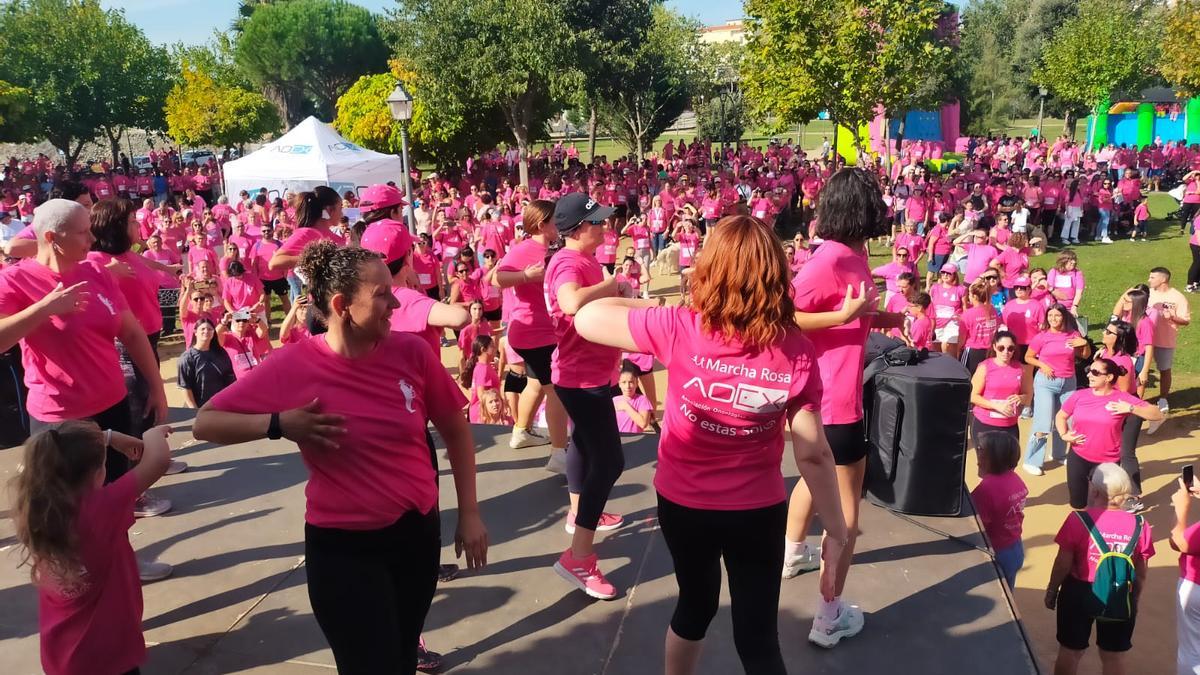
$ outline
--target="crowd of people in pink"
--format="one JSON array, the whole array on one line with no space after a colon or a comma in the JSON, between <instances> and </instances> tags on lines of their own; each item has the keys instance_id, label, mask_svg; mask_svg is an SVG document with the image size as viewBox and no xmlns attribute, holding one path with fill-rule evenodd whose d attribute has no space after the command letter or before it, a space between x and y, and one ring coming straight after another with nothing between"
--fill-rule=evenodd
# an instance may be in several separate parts
<instances>
[{"instance_id":1,"label":"crowd of people in pink","mask_svg":"<svg viewBox=\"0 0 1200 675\"><path fill-rule=\"evenodd\" d=\"M8 160L0 186L0 348L23 368L29 441L16 492L15 521L39 590L43 665L47 673L134 673L144 661L140 584L169 576L170 564L136 557L126 533L134 521L172 508L147 491L163 473L187 470L170 456L159 351L163 336L182 335L176 382L195 414L194 438L224 444L284 438L297 443L309 474L304 536L309 599L341 673L411 672L439 665L419 636L437 584L458 569L441 563L435 428L447 450L458 498L455 546L473 570L487 563L488 535L476 496L473 423L511 426L510 448L545 448L546 469L566 476L566 542L552 569L571 588L606 601L623 595L605 576L602 536L626 523L605 505L624 468L621 433L658 434L657 515L680 590L661 656L667 674L693 673L720 597L722 561L731 587L734 645L747 673L785 673L777 626L780 593L788 578L811 570L821 576L809 641L829 649L865 629L851 575L869 447L862 395L868 336L881 331L911 349L941 352L961 362L971 376L971 437L981 477L973 502L1010 587L1025 559L1021 533L1027 480L1043 480L1046 462L1065 463L1069 498L1045 604L1058 613L1059 673L1074 672L1093 632L1106 667L1121 668L1137 615L1098 615L1092 583L1124 570L1102 553L1126 551L1135 608L1153 550L1136 447L1170 415L1174 354L1190 319L1189 294L1200 290L1200 147L1171 143L1089 150L1068 139L1034 138L971 138L962 159L928 163L935 150L923 141L906 142L889 168L882 157L853 169L785 141L722 147L699 140L668 142L642 162L629 157L581 162L574 144L558 142L523 158L513 149L495 150L436 173L411 172L413 204L398 181L340 194L323 185L303 192L221 194L221 163L186 164L174 150L149 155L149 168L99 163L64 168L47 157ZM1079 311L1091 291L1076 245L1128 245L1169 234L1149 231L1148 192L1179 187L1178 226L1193 260L1183 284L1163 265L1131 270L1097 340ZM1180 552L1179 673L1200 671L1200 525L1187 520L1200 483L1181 483L1172 500L1178 523L1169 542ZM786 440L802 479L789 494L782 474ZM825 530L818 542L807 537L814 517ZM1050 249L1056 257L1044 268L1031 261ZM528 185L516 180L522 158L528 163Z\"/></svg>"}]
</instances>

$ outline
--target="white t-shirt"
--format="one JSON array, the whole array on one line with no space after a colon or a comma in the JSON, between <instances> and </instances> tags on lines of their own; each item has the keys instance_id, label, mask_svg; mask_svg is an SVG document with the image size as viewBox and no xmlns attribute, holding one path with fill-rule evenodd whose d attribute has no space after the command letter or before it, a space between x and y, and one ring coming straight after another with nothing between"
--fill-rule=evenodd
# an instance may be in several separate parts
<instances>
[{"instance_id":1,"label":"white t-shirt","mask_svg":"<svg viewBox=\"0 0 1200 675\"><path fill-rule=\"evenodd\" d=\"M1022 207L1019 209L1012 211L1010 215L1011 229L1014 232L1027 232L1027 224L1029 213L1029 209Z\"/></svg>"}]
</instances>

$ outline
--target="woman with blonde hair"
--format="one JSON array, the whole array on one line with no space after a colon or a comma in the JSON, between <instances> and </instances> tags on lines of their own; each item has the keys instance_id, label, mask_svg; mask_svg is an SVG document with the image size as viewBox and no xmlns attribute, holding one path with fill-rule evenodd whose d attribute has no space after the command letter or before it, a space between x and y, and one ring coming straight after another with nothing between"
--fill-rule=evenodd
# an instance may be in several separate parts
<instances>
[{"instance_id":1,"label":"woman with blonde hair","mask_svg":"<svg viewBox=\"0 0 1200 675\"><path fill-rule=\"evenodd\" d=\"M718 606L722 560L727 568L733 604L734 643L745 670L752 673L785 673L778 640L777 623L787 499L781 468L786 425L796 461L810 488L826 529L824 556L830 564L820 579L822 595L831 599L848 536L839 501L833 459L820 419L821 389L813 346L797 326L790 296L788 263L771 230L756 218L733 216L724 218L710 232L712 248L722 255L700 255L694 273L691 301L687 306L647 308L642 301L618 298L596 298L575 314L576 331L591 342L632 352L650 353L665 365L670 373L655 484L660 525L674 562L680 596L666 636L666 673L679 674L695 672L703 639Z\"/></svg>"}]
</instances>

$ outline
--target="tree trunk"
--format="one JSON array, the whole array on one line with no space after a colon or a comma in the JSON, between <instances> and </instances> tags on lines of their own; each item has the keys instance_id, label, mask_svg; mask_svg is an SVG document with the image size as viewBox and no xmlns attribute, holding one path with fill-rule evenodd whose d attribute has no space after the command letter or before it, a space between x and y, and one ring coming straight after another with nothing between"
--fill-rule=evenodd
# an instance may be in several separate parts
<instances>
[{"instance_id":1,"label":"tree trunk","mask_svg":"<svg viewBox=\"0 0 1200 675\"><path fill-rule=\"evenodd\" d=\"M902 143L904 138L906 127L906 113L902 112L899 118L896 140L897 152L901 153Z\"/></svg>"},{"instance_id":2,"label":"tree trunk","mask_svg":"<svg viewBox=\"0 0 1200 675\"><path fill-rule=\"evenodd\" d=\"M114 168L119 166L120 141L124 133L124 128L117 127L115 135L113 129L107 126L101 127L110 143L110 147L113 162L112 165Z\"/></svg>"},{"instance_id":3,"label":"tree trunk","mask_svg":"<svg viewBox=\"0 0 1200 675\"><path fill-rule=\"evenodd\" d=\"M1073 109L1069 108L1064 112L1064 130L1070 137L1073 142L1075 137L1078 118Z\"/></svg>"},{"instance_id":4,"label":"tree trunk","mask_svg":"<svg viewBox=\"0 0 1200 675\"><path fill-rule=\"evenodd\" d=\"M589 137L589 155L591 164L595 162L597 121L596 108L594 103L589 102L589 110L590 112L588 125Z\"/></svg>"},{"instance_id":5,"label":"tree trunk","mask_svg":"<svg viewBox=\"0 0 1200 675\"><path fill-rule=\"evenodd\" d=\"M841 123L831 118L834 127L832 151L833 155L833 167L836 172L839 166L839 158L838 143Z\"/></svg>"}]
</instances>

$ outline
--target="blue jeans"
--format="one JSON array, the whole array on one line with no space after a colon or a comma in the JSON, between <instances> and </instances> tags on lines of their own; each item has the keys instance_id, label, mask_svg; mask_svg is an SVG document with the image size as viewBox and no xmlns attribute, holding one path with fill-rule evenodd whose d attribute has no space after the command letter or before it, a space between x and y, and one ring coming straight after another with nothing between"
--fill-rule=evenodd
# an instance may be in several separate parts
<instances>
[{"instance_id":1,"label":"blue jeans","mask_svg":"<svg viewBox=\"0 0 1200 675\"><path fill-rule=\"evenodd\" d=\"M1051 459L1062 461L1066 456L1066 444L1058 434L1053 421L1065 401L1076 389L1075 377L1062 378L1047 377L1038 369L1034 378L1034 397L1033 402L1034 414L1032 427L1027 446L1024 463L1036 467L1041 467L1044 462L1047 437L1051 438Z\"/></svg>"},{"instance_id":2,"label":"blue jeans","mask_svg":"<svg viewBox=\"0 0 1200 675\"><path fill-rule=\"evenodd\" d=\"M1101 209L1099 211L1099 219L1097 229L1096 239L1103 239L1109 237L1109 225L1111 217L1111 210Z\"/></svg>"},{"instance_id":3,"label":"blue jeans","mask_svg":"<svg viewBox=\"0 0 1200 675\"><path fill-rule=\"evenodd\" d=\"M289 300L294 303L301 294L302 292L302 285L300 279L293 274L289 273L286 277L289 287Z\"/></svg>"},{"instance_id":4,"label":"blue jeans","mask_svg":"<svg viewBox=\"0 0 1200 675\"><path fill-rule=\"evenodd\" d=\"M1017 573L1023 565L1024 559L1024 552L1022 543L1019 539L1017 542L1002 550L997 551L995 555L996 560L1010 588L1015 588L1015 578Z\"/></svg>"},{"instance_id":5,"label":"blue jeans","mask_svg":"<svg viewBox=\"0 0 1200 675\"><path fill-rule=\"evenodd\" d=\"M665 247L665 232L660 233L652 233L652 248L655 256Z\"/></svg>"}]
</instances>

